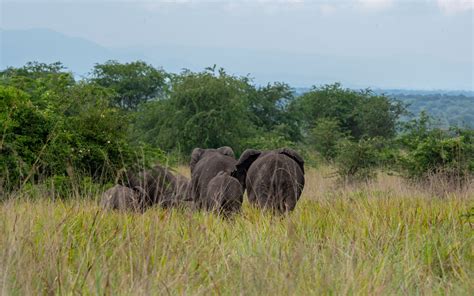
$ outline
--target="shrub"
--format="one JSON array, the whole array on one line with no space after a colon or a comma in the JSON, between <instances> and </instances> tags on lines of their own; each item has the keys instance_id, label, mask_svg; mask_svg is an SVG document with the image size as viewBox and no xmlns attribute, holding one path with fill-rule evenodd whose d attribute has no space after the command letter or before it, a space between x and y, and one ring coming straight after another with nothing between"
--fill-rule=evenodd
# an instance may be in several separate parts
<instances>
[{"instance_id":1,"label":"shrub","mask_svg":"<svg viewBox=\"0 0 474 296\"><path fill-rule=\"evenodd\" d=\"M345 89L338 83L327 85L320 87L315 87L292 102L292 109L300 113L303 127L306 131L313 129L318 120L329 118L337 120L339 128L342 132L347 133L356 140L366 137L378 137L390 139L396 135L397 122L401 115L405 114L405 106L398 101L387 97L383 95L376 95L370 90L355 91L350 89Z\"/></svg>"},{"instance_id":2,"label":"shrub","mask_svg":"<svg viewBox=\"0 0 474 296\"><path fill-rule=\"evenodd\" d=\"M381 143L379 139L375 138L369 138L365 139L361 139L358 141L352 141L349 139L343 139L338 142L337 147L337 155L335 159L336 172L341 181L346 183L361 182L366 182L372 179L376 176L376 169L378 168L380 161L380 157Z\"/></svg>"},{"instance_id":3,"label":"shrub","mask_svg":"<svg viewBox=\"0 0 474 296\"><path fill-rule=\"evenodd\" d=\"M113 92L96 84L84 82L64 83L65 74L53 72L60 71L56 68L50 71L44 71L45 65L38 68L32 67L25 69L9 69L3 73L0 85L0 118L2 129L0 148L0 185L8 191L19 188L29 182L43 182L48 178L71 178L70 183L90 176L94 182L107 182L114 179L117 170L139 161L147 165L157 160L164 160L164 153L156 148L134 146L130 145L127 136L129 121L129 115L118 108L110 107ZM60 184L69 184L61 181Z\"/></svg>"},{"instance_id":4,"label":"shrub","mask_svg":"<svg viewBox=\"0 0 474 296\"><path fill-rule=\"evenodd\" d=\"M38 155L43 153L45 147L50 139L49 134L53 126L53 122L34 106L26 93L13 87L5 86L0 85L0 117L3 129L0 145L0 163L1 177L0 183L8 190L21 179L26 178L31 172L35 164L38 160Z\"/></svg>"},{"instance_id":5,"label":"shrub","mask_svg":"<svg viewBox=\"0 0 474 296\"><path fill-rule=\"evenodd\" d=\"M166 82L168 75L162 70L156 68L141 61L132 62L123 64L112 60L102 64L96 64L92 72L92 81L106 88L113 90L114 94L111 101L116 106L126 109L136 109L140 104L151 100L161 96L165 93L167 87Z\"/></svg>"},{"instance_id":6,"label":"shrub","mask_svg":"<svg viewBox=\"0 0 474 296\"><path fill-rule=\"evenodd\" d=\"M295 145L293 142L289 141L284 137L280 135L269 133L262 135L249 139L246 143L246 147L261 150L271 150L283 147L294 147Z\"/></svg>"},{"instance_id":7,"label":"shrub","mask_svg":"<svg viewBox=\"0 0 474 296\"><path fill-rule=\"evenodd\" d=\"M423 113L420 118L411 121L406 124L404 132L400 137L400 142L402 146L402 154L400 160L400 169L404 177L409 180L418 182L431 184L430 186L435 182L439 184L445 184L445 191L462 188L471 179L474 172L474 130L466 128L453 128L446 130L432 127L432 120Z\"/></svg>"},{"instance_id":8,"label":"shrub","mask_svg":"<svg viewBox=\"0 0 474 296\"><path fill-rule=\"evenodd\" d=\"M336 157L337 153L337 143L345 137L346 133L342 132L340 128L339 121L334 118L323 118L317 120L315 126L311 131L309 138L310 144L327 160L332 160Z\"/></svg>"},{"instance_id":9,"label":"shrub","mask_svg":"<svg viewBox=\"0 0 474 296\"><path fill-rule=\"evenodd\" d=\"M247 78L230 76L222 70L208 69L205 71L197 73L186 71L174 77L171 84L172 91L168 99L151 102L141 107L135 121L135 131L144 135L137 138L168 151L178 150L187 156L195 147L212 148L227 145L238 151L243 149L243 143L255 134L255 129L250 119L250 115L247 108L249 83Z\"/></svg>"}]
</instances>

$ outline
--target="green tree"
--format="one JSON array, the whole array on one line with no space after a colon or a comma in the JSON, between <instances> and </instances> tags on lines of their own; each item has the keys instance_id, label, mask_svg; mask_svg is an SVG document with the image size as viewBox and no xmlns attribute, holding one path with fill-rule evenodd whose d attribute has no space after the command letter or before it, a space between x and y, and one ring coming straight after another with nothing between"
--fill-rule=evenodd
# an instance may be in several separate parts
<instances>
[{"instance_id":1,"label":"green tree","mask_svg":"<svg viewBox=\"0 0 474 296\"><path fill-rule=\"evenodd\" d=\"M130 114L116 107L111 106L110 102L115 94L113 90L100 86L95 83L86 81L75 82L70 74L57 64L50 65L31 63L22 68L10 68L2 73L0 87L0 121L2 129L0 148L0 183L5 183L8 189L17 188L27 182L51 177L62 180L76 176L87 176L96 181L107 181L113 179L117 169L137 162L135 152L141 147L132 147L128 141L127 134L129 128ZM147 151L147 155L163 159L159 150ZM145 161L153 161L146 157Z\"/></svg>"},{"instance_id":2,"label":"green tree","mask_svg":"<svg viewBox=\"0 0 474 296\"><path fill-rule=\"evenodd\" d=\"M152 66L141 61L126 63L120 63L116 61L109 61L103 64L96 64L92 72L92 81L104 87L109 88L115 91L115 95L112 100L116 106L126 109L135 110L139 104L144 103L153 99L163 96L166 89L168 75L162 70L157 69Z\"/></svg>"},{"instance_id":3,"label":"green tree","mask_svg":"<svg viewBox=\"0 0 474 296\"><path fill-rule=\"evenodd\" d=\"M28 94L14 87L0 85L0 119L2 130L0 146L0 186L10 189L18 185L19 180L25 178L30 172L38 157L42 152L43 147L48 143L50 131L55 124L50 120L32 104Z\"/></svg>"},{"instance_id":4,"label":"green tree","mask_svg":"<svg viewBox=\"0 0 474 296\"><path fill-rule=\"evenodd\" d=\"M368 90L356 91L342 88L341 84L338 83L330 85L326 85L320 88L315 87L310 91L297 98L293 103L293 108L301 114L302 124L306 134L311 130L319 119L326 118L332 118L338 120L341 130L348 133L354 140L358 140L364 137L377 137L390 138L395 135L398 119L405 111L404 105L387 97L374 95L372 91Z\"/></svg>"},{"instance_id":5,"label":"green tree","mask_svg":"<svg viewBox=\"0 0 474 296\"><path fill-rule=\"evenodd\" d=\"M376 138L366 138L356 141L352 141L348 139L343 139L338 142L337 147L338 151L335 162L336 166L336 171L341 181L350 183L355 182L366 182L372 179L376 176L376 171L380 164L380 152L382 147L380 139Z\"/></svg>"},{"instance_id":6,"label":"green tree","mask_svg":"<svg viewBox=\"0 0 474 296\"><path fill-rule=\"evenodd\" d=\"M167 151L178 150L187 155L194 147L206 148L227 145L232 147L238 151L243 148L242 143L254 134L255 128L251 120L248 107L250 83L246 77L236 77L228 74L222 69L217 70L209 68L204 71L196 73L189 71L185 71L173 78L171 85L172 90L169 99L151 102L141 108L135 121L137 133L141 134L140 138Z\"/></svg>"},{"instance_id":7,"label":"green tree","mask_svg":"<svg viewBox=\"0 0 474 296\"><path fill-rule=\"evenodd\" d=\"M272 136L281 137L288 141L297 141L301 139L301 135L299 125L299 118L296 113L289 110L290 104L294 99L294 92L288 84L276 82L278 83L269 84L265 86L250 89L251 93L249 97L249 109L251 113L251 118L255 125L263 132L267 134L266 137Z\"/></svg>"},{"instance_id":8,"label":"green tree","mask_svg":"<svg viewBox=\"0 0 474 296\"><path fill-rule=\"evenodd\" d=\"M352 135L357 138L366 137L372 138L375 137L380 137L388 139L393 138L396 134L398 122L401 116L406 114L405 106L400 102L387 97L374 95L372 91L366 90L359 93L363 97L353 112L355 117L356 127L352 129Z\"/></svg>"},{"instance_id":9,"label":"green tree","mask_svg":"<svg viewBox=\"0 0 474 296\"><path fill-rule=\"evenodd\" d=\"M332 160L336 156L338 151L337 146L338 142L348 135L342 131L338 120L333 118L322 118L318 119L314 127L311 131L309 137L309 143L327 160Z\"/></svg>"},{"instance_id":10,"label":"green tree","mask_svg":"<svg viewBox=\"0 0 474 296\"><path fill-rule=\"evenodd\" d=\"M442 174L445 179L461 185L470 178L474 172L474 130L467 128L459 128L455 127L448 129L443 129L433 126L433 120L426 113L422 112L419 118L416 118L406 123L402 132L399 137L399 140L402 151L401 157L399 162L401 171L405 177L411 180L423 181L434 174Z\"/></svg>"},{"instance_id":11,"label":"green tree","mask_svg":"<svg viewBox=\"0 0 474 296\"><path fill-rule=\"evenodd\" d=\"M34 62L28 62L25 66L18 68L11 67L0 72L0 84L6 86L11 86L26 92L34 105L41 109L52 108L54 104L58 103L52 95L57 94L74 85L75 83L72 73L68 72L66 68L59 62L49 64Z\"/></svg>"}]
</instances>

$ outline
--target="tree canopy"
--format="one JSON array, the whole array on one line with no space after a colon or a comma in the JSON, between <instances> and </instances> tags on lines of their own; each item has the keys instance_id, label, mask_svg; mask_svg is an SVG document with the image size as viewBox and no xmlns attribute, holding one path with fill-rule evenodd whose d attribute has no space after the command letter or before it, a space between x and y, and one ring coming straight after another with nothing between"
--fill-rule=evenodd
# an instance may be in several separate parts
<instances>
[{"instance_id":1,"label":"tree canopy","mask_svg":"<svg viewBox=\"0 0 474 296\"><path fill-rule=\"evenodd\" d=\"M103 64L96 64L92 72L92 81L103 87L111 89L115 92L113 98L113 103L117 106L126 109L135 109L141 104L164 95L166 87L167 74L163 71L155 68L141 61L132 62L123 64L116 61L109 61Z\"/></svg>"}]
</instances>

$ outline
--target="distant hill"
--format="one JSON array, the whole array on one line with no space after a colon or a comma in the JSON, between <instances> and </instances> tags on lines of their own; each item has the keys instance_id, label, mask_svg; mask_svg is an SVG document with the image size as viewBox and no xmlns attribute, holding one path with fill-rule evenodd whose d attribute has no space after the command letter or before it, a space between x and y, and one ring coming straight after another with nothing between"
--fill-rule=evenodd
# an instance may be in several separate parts
<instances>
[{"instance_id":1,"label":"distant hill","mask_svg":"<svg viewBox=\"0 0 474 296\"><path fill-rule=\"evenodd\" d=\"M430 115L439 120L438 125L445 128L451 126L466 126L474 129L474 96L439 94L433 94L429 95L400 95L394 96L408 105L408 109L412 114L417 115L422 111L426 111Z\"/></svg>"},{"instance_id":2,"label":"distant hill","mask_svg":"<svg viewBox=\"0 0 474 296\"><path fill-rule=\"evenodd\" d=\"M48 29L31 29L27 30L1 30L1 39L0 68L5 68L9 66L19 67L30 61L38 61L48 63L60 61L76 75L84 75L90 71L95 63L100 63L110 59L127 60L144 58L139 56L131 56L106 48L86 39L68 36Z\"/></svg>"}]
</instances>

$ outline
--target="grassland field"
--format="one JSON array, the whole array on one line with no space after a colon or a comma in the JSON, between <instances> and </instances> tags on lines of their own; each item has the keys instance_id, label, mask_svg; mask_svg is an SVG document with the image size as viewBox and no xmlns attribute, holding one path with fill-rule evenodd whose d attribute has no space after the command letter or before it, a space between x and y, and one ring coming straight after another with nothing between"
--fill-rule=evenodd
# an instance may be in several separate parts
<instances>
[{"instance_id":1,"label":"grassland field","mask_svg":"<svg viewBox=\"0 0 474 296\"><path fill-rule=\"evenodd\" d=\"M254 208L245 202L241 213L228 220L211 213L153 208L141 214L102 211L98 206L98 194L88 198L55 201L47 196L30 196L26 194L0 203L0 295L7 295L184 295L411 295L415 294L440 295L474 295L474 191L472 186L465 191L451 194L442 198L432 196L428 191L409 186L397 177L382 175L373 183L355 186L338 186L328 175L328 169L308 169L304 193L295 211L285 216L274 216ZM177 168L181 173L189 174L185 168Z\"/></svg>"}]
</instances>

